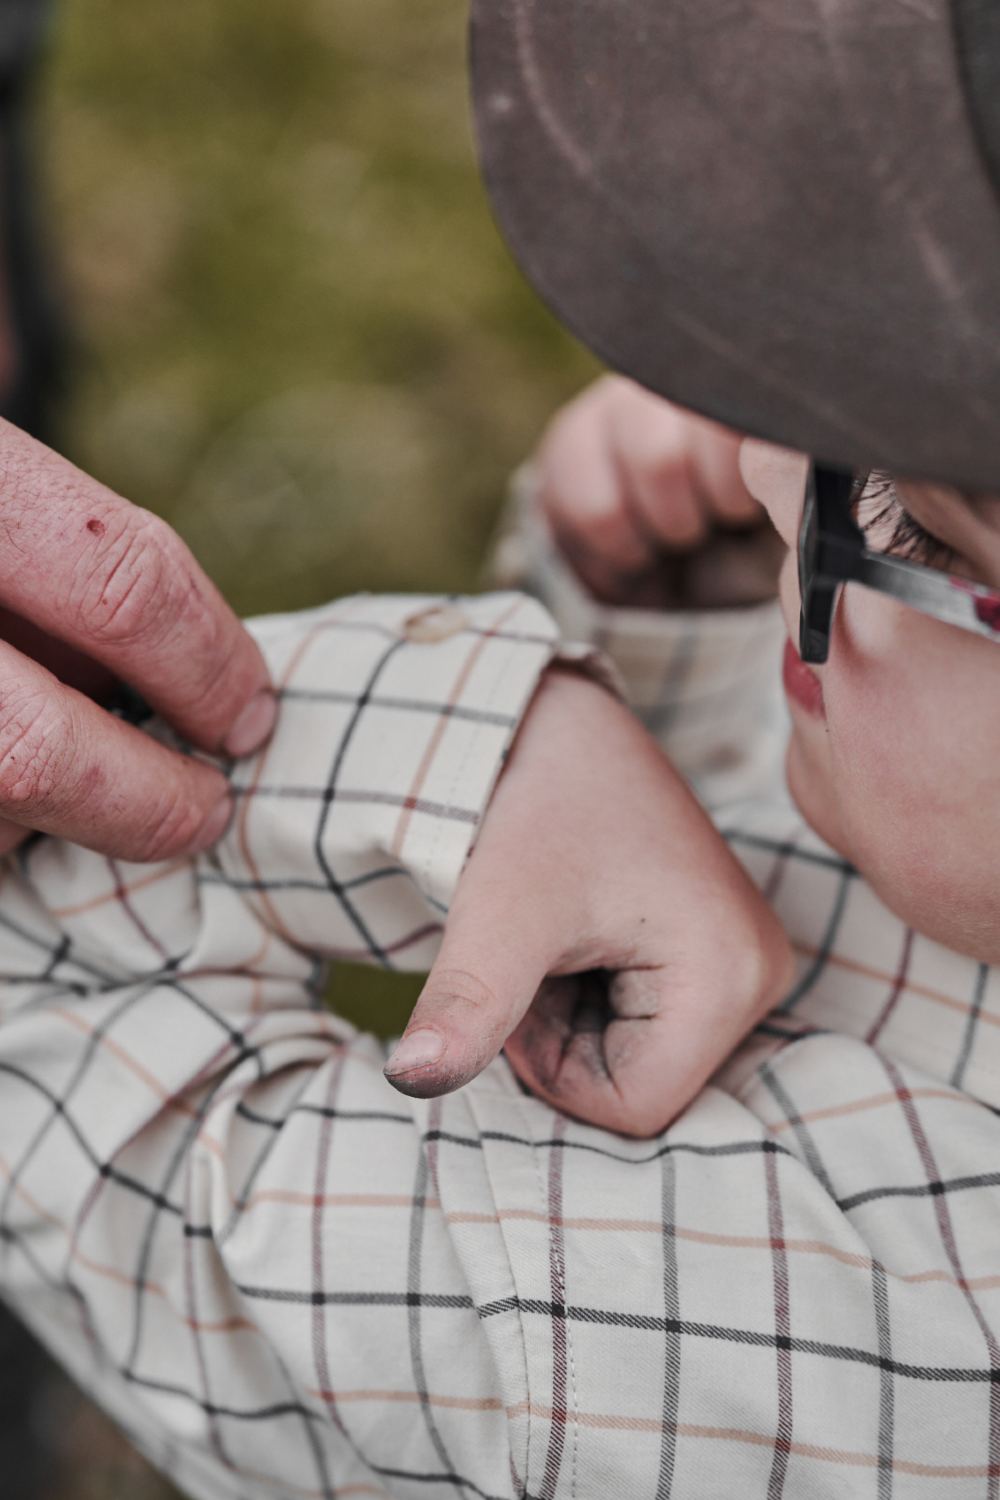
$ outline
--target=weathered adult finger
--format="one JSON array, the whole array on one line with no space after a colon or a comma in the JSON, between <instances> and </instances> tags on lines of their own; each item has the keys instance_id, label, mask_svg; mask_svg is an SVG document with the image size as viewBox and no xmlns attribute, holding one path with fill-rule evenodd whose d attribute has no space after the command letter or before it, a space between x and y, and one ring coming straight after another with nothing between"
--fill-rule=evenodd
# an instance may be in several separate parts
<instances>
[{"instance_id":1,"label":"weathered adult finger","mask_svg":"<svg viewBox=\"0 0 1000 1500\"><path fill-rule=\"evenodd\" d=\"M177 753L108 714L82 694L59 683L52 673L0 642L0 817L22 827L54 834L112 856L135 861L153 861L206 848L220 836L228 820L231 806L226 779L218 770Z\"/></svg>"},{"instance_id":2,"label":"weathered adult finger","mask_svg":"<svg viewBox=\"0 0 1000 1500\"><path fill-rule=\"evenodd\" d=\"M160 519L124 500L9 424L0 422L0 594L5 606L102 665L134 687L192 743L243 755L262 743L274 722L275 706L261 652L174 532Z\"/></svg>"}]
</instances>

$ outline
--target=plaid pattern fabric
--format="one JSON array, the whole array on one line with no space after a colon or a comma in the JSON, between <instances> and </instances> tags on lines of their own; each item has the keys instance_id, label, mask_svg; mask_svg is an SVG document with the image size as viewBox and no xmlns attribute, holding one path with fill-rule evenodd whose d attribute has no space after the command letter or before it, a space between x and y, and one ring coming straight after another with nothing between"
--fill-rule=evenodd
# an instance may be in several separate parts
<instances>
[{"instance_id":1,"label":"plaid pattern fabric","mask_svg":"<svg viewBox=\"0 0 1000 1500\"><path fill-rule=\"evenodd\" d=\"M383 965L424 965L512 731L553 648L554 626L539 605L507 595L457 603L364 599L256 627L285 700L273 745L237 770L240 816L214 857L153 868L126 867L46 839L4 865L0 917L0 1247L4 1293L152 1459L197 1497L531 1497L542 1500L995 1496L1000 1485L1000 985L995 974L908 932L779 800L727 806L719 821L786 921L802 961L796 987L671 1130L651 1142L626 1141L565 1119L523 1093L502 1060L461 1093L430 1104L401 1098L382 1079L383 1047L317 1006L317 971L323 956L364 952ZM726 704L704 683L727 741Z\"/></svg>"}]
</instances>

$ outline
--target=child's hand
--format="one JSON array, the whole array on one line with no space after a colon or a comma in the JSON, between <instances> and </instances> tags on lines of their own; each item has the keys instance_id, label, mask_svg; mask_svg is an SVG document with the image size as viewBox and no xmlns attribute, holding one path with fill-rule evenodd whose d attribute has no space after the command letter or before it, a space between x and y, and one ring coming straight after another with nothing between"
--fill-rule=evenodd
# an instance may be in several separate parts
<instances>
[{"instance_id":1,"label":"child's hand","mask_svg":"<svg viewBox=\"0 0 1000 1500\"><path fill-rule=\"evenodd\" d=\"M748 493L738 469L739 435L676 407L622 377L603 377L565 407L550 423L535 459L540 504L562 552L595 597L607 603L652 607L676 607L749 604L773 596L783 550L761 507Z\"/></svg>"},{"instance_id":2,"label":"child's hand","mask_svg":"<svg viewBox=\"0 0 1000 1500\"><path fill-rule=\"evenodd\" d=\"M599 686L571 672L548 672L515 743L456 894L439 957L386 1074L401 1091L424 1097L448 1092L476 1076L506 1043L510 1063L533 1090L567 1113L627 1134L654 1135L686 1105L750 1027L779 1000L792 972L789 947L776 919L680 778L631 714Z\"/></svg>"}]
</instances>

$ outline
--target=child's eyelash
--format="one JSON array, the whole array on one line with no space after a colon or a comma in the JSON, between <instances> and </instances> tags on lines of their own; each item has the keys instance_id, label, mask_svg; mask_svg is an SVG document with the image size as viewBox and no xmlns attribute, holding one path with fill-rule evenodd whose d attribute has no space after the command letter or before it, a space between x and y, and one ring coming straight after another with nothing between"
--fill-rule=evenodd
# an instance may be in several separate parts
<instances>
[{"instance_id":1,"label":"child's eyelash","mask_svg":"<svg viewBox=\"0 0 1000 1500\"><path fill-rule=\"evenodd\" d=\"M879 538L878 550L941 569L947 568L954 559L954 550L941 541L911 516L900 500L891 476L873 470L855 496L856 518L864 534L876 533Z\"/></svg>"}]
</instances>

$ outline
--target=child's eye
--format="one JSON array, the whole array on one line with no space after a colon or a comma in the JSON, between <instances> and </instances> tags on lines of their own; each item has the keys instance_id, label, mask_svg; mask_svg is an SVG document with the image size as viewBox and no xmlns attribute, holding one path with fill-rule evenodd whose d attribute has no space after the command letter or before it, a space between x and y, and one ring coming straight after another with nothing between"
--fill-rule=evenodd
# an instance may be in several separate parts
<instances>
[{"instance_id":1,"label":"child's eye","mask_svg":"<svg viewBox=\"0 0 1000 1500\"><path fill-rule=\"evenodd\" d=\"M955 551L920 524L902 505L891 477L876 471L871 474L855 499L855 517L873 550L898 556L946 571L952 567Z\"/></svg>"}]
</instances>

